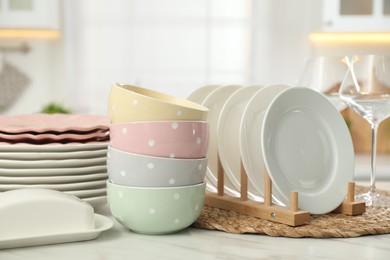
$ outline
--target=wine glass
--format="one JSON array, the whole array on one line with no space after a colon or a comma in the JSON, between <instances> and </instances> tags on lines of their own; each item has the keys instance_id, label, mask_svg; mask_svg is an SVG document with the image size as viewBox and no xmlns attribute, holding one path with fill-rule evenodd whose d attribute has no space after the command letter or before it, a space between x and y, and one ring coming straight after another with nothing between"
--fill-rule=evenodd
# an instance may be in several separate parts
<instances>
[{"instance_id":1,"label":"wine glass","mask_svg":"<svg viewBox=\"0 0 390 260\"><path fill-rule=\"evenodd\" d=\"M375 187L376 173L376 156L377 128L382 121L390 116L390 56L374 55L364 55L362 56L354 56L352 59L339 91L340 99L366 120L367 120L371 127L372 140L371 151L371 166L370 187L368 192L356 196L356 200L365 202L367 206L390 206L390 198L382 195L377 192Z\"/></svg>"},{"instance_id":2,"label":"wine glass","mask_svg":"<svg viewBox=\"0 0 390 260\"><path fill-rule=\"evenodd\" d=\"M297 80L297 86L309 87L318 91L322 93L327 96L338 109L340 112L348 106L340 100L338 93L341 83L345 75L348 70L348 57L331 57L319 56L317 57L312 57L307 59L305 63L304 67L299 76Z\"/></svg>"}]
</instances>

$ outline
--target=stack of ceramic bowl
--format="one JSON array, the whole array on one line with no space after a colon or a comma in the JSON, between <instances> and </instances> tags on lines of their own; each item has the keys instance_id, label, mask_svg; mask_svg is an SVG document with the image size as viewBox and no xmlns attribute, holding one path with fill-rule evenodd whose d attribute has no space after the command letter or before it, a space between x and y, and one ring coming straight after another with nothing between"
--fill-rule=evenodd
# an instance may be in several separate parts
<instances>
[{"instance_id":1,"label":"stack of ceramic bowl","mask_svg":"<svg viewBox=\"0 0 390 260\"><path fill-rule=\"evenodd\" d=\"M206 184L204 180L207 168L207 154L209 139L209 127L206 119L208 112L207 108L192 102L147 89L129 85L116 84L111 87L109 99L110 135L110 143L107 156L107 164L109 179L107 183L107 193L109 206L112 214L121 224L135 232L147 234L158 234L171 233L188 227L196 220L203 208Z\"/></svg>"}]
</instances>

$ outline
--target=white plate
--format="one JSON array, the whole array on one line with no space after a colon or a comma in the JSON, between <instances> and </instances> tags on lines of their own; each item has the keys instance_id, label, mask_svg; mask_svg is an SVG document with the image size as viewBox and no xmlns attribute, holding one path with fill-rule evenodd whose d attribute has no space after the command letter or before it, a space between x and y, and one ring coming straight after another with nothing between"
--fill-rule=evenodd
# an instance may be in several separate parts
<instances>
[{"instance_id":1,"label":"white plate","mask_svg":"<svg viewBox=\"0 0 390 260\"><path fill-rule=\"evenodd\" d=\"M97 238L102 232L110 229L113 225L113 221L107 217L103 216L104 215L95 214L95 229L91 230L77 232L56 234L54 235L37 236L31 237L22 237L10 239L0 239L0 249L10 248L14 248L32 246L53 244L64 243L79 241L91 240Z\"/></svg>"},{"instance_id":2,"label":"white plate","mask_svg":"<svg viewBox=\"0 0 390 260\"><path fill-rule=\"evenodd\" d=\"M101 206L107 204L107 196L105 195L103 196L99 196L87 198L80 198L84 201L88 203L94 208L100 207Z\"/></svg>"},{"instance_id":3,"label":"white plate","mask_svg":"<svg viewBox=\"0 0 390 260\"><path fill-rule=\"evenodd\" d=\"M0 176L55 176L76 175L107 172L107 165L100 165L98 166L79 167L69 168L59 168L27 169L6 169L0 168Z\"/></svg>"},{"instance_id":4,"label":"white plate","mask_svg":"<svg viewBox=\"0 0 390 260\"><path fill-rule=\"evenodd\" d=\"M274 185L283 194L282 199L285 204L289 204L289 195L291 191L298 191L298 205L300 209L308 211L313 214L326 214L339 206L346 196L348 183L353 179L354 167L354 151L350 133L343 118L337 109L327 97L313 89L297 87L286 90L277 96L266 111L262 131L262 149L266 166Z\"/></svg>"},{"instance_id":5,"label":"white plate","mask_svg":"<svg viewBox=\"0 0 390 260\"><path fill-rule=\"evenodd\" d=\"M262 87L256 86L252 86L250 87L245 87L238 90L231 95L224 105L221 111L217 128L217 145L222 166L226 174L236 189L240 190L241 186L240 179L240 158L241 158L239 146L239 132L241 119L245 108L250 98ZM248 180L248 196L250 199L259 201L263 200L261 195L254 187L249 178Z\"/></svg>"},{"instance_id":6,"label":"white plate","mask_svg":"<svg viewBox=\"0 0 390 260\"><path fill-rule=\"evenodd\" d=\"M90 143L76 143L60 144L56 143L41 145L35 145L22 143L20 144L14 144L0 143L0 152L59 152L80 151L84 151L97 150L106 149L109 143L110 142L92 142Z\"/></svg>"},{"instance_id":7,"label":"white plate","mask_svg":"<svg viewBox=\"0 0 390 260\"><path fill-rule=\"evenodd\" d=\"M63 168L84 167L102 165L106 165L106 157L102 157L98 158L74 159L52 160L32 160L28 161L24 160L4 160L0 159L0 168L7 169L32 169L41 168L39 169L48 168Z\"/></svg>"},{"instance_id":8,"label":"white plate","mask_svg":"<svg viewBox=\"0 0 390 260\"><path fill-rule=\"evenodd\" d=\"M52 189L60 191L70 191L72 190L91 189L103 188L107 186L106 185L107 179L103 179L103 180L94 181L82 182L75 183L53 184L19 184L21 185L13 184L0 184L0 191L2 192L16 189L33 188Z\"/></svg>"},{"instance_id":9,"label":"white plate","mask_svg":"<svg viewBox=\"0 0 390 260\"><path fill-rule=\"evenodd\" d=\"M217 171L218 167L217 158L217 127L220 114L223 106L229 97L236 91L242 87L238 85L229 85L218 88L210 93L207 97L202 104L208 108L209 108L209 114L208 112L207 122L209 122L209 138L208 161L208 165L206 175L207 179L212 185L217 186ZM224 179L225 193L233 196L238 196L240 195L238 191L234 186L229 179L226 174Z\"/></svg>"},{"instance_id":10,"label":"white plate","mask_svg":"<svg viewBox=\"0 0 390 260\"><path fill-rule=\"evenodd\" d=\"M67 191L63 191L63 193L69 194L77 197L83 200L91 200L96 198L97 197L105 197L107 193L107 190L105 186L104 188L92 189L77 190Z\"/></svg>"},{"instance_id":11,"label":"white plate","mask_svg":"<svg viewBox=\"0 0 390 260\"><path fill-rule=\"evenodd\" d=\"M3 184L55 184L74 183L86 181L98 180L107 179L109 175L106 173L94 173L90 174L75 175L59 176L0 176L0 183Z\"/></svg>"},{"instance_id":12,"label":"white plate","mask_svg":"<svg viewBox=\"0 0 390 260\"><path fill-rule=\"evenodd\" d=\"M199 104L202 104L203 102L210 93L221 86L219 85L208 85L201 87L192 92L187 98L189 100L195 102Z\"/></svg>"},{"instance_id":13,"label":"white plate","mask_svg":"<svg viewBox=\"0 0 390 260\"><path fill-rule=\"evenodd\" d=\"M38 152L32 151L34 152L0 152L0 159L27 160L48 160L71 159L77 159L92 158L96 158L105 157L107 153L107 147L104 149L99 150L81 151L73 151L65 152L67 151Z\"/></svg>"},{"instance_id":14,"label":"white plate","mask_svg":"<svg viewBox=\"0 0 390 260\"><path fill-rule=\"evenodd\" d=\"M265 168L261 146L261 130L266 109L276 95L290 86L285 85L271 85L262 88L250 99L243 113L239 133L239 147L243 165L247 174L248 178L254 186L257 191L262 197L264 194L264 172ZM273 201L278 204L282 204L279 197L278 191L273 191Z\"/></svg>"},{"instance_id":15,"label":"white plate","mask_svg":"<svg viewBox=\"0 0 390 260\"><path fill-rule=\"evenodd\" d=\"M220 85L207 85L197 89L188 96L187 99L191 101L195 102L199 104L202 104L207 97L215 90L220 87L223 87ZM216 188L211 182L208 178L209 177L205 176L207 190L213 192L217 192L217 190Z\"/></svg>"}]
</instances>

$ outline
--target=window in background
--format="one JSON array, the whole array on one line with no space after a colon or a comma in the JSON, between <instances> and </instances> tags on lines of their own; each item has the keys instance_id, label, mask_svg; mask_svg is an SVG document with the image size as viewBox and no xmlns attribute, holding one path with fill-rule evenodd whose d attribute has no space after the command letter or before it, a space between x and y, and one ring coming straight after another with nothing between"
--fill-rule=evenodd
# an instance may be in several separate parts
<instances>
[{"instance_id":1,"label":"window in background","mask_svg":"<svg viewBox=\"0 0 390 260\"><path fill-rule=\"evenodd\" d=\"M9 0L8 3L9 9L13 11L19 11L32 10L33 8L33 4L32 0Z\"/></svg>"},{"instance_id":2,"label":"window in background","mask_svg":"<svg viewBox=\"0 0 390 260\"><path fill-rule=\"evenodd\" d=\"M386 15L390 15L390 0L383 0L383 14Z\"/></svg>"},{"instance_id":3,"label":"window in background","mask_svg":"<svg viewBox=\"0 0 390 260\"><path fill-rule=\"evenodd\" d=\"M372 0L340 0L340 14L343 15L371 15L373 12L373 4Z\"/></svg>"},{"instance_id":4,"label":"window in background","mask_svg":"<svg viewBox=\"0 0 390 260\"><path fill-rule=\"evenodd\" d=\"M155 0L140 0L88 1L73 1L64 19L70 23L66 25L68 43L73 47L68 47L67 64L69 86L69 96L79 95L78 99L73 99L74 105L80 110L91 110L101 113L106 113L109 88L115 82L132 83L182 97L187 97L193 90L206 84L249 84L251 69L251 13L251 0L169 0L165 1Z\"/></svg>"}]
</instances>

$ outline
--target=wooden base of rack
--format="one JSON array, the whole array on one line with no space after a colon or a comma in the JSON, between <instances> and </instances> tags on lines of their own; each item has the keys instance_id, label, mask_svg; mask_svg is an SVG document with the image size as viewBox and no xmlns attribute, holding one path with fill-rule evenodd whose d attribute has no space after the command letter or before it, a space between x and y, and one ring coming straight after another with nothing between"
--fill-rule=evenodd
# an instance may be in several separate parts
<instances>
[{"instance_id":1,"label":"wooden base of rack","mask_svg":"<svg viewBox=\"0 0 390 260\"><path fill-rule=\"evenodd\" d=\"M240 197L235 197L224 194L224 171L218 154L217 158L218 162L217 179L217 193L210 192L206 192L205 205L222 209L227 210L235 211L239 213L293 226L299 226L307 224L310 222L310 212L298 210L298 192L292 191L290 194L290 204L289 208L272 204L272 182L266 169L264 173L264 202L260 202L248 200L248 184L247 175L243 166L242 161L240 167L240 185L241 183ZM348 194L347 199L334 211L348 215L357 215L365 212L365 204L361 202L354 202L354 193L355 185L352 181L348 186Z\"/></svg>"},{"instance_id":2,"label":"wooden base of rack","mask_svg":"<svg viewBox=\"0 0 390 260\"><path fill-rule=\"evenodd\" d=\"M309 212L303 211L293 211L290 209L285 207L274 205L267 206L260 202L249 200L243 201L239 198L226 195L220 196L215 193L207 192L205 200L205 205L206 205L226 210L230 210L235 211L239 213L264 219L293 226L298 226L310 223L310 216Z\"/></svg>"},{"instance_id":3,"label":"wooden base of rack","mask_svg":"<svg viewBox=\"0 0 390 260\"><path fill-rule=\"evenodd\" d=\"M336 213L341 213L347 215L353 216L362 214L366 211L366 207L365 202L362 202L354 201L355 193L355 183L351 181L348 185L348 192L346 200L336 209L333 211Z\"/></svg>"}]
</instances>

